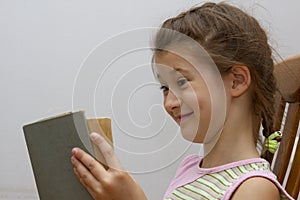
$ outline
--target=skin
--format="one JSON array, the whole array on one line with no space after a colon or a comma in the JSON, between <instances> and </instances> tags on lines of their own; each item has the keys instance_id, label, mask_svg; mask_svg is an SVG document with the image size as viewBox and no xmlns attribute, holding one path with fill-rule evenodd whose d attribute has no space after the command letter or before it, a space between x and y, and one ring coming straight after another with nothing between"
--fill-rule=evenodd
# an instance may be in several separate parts
<instances>
[{"instance_id":1,"label":"skin","mask_svg":"<svg viewBox=\"0 0 300 200\"><path fill-rule=\"evenodd\" d=\"M210 121L211 105L209 93L204 80L199 75L195 76L198 72L189 63L177 56L166 53L161 53L156 56L157 73L164 99L163 105L168 114L173 118L180 127L182 135L185 139L198 143L202 143L206 132Z\"/></svg>"},{"instance_id":2,"label":"skin","mask_svg":"<svg viewBox=\"0 0 300 200\"><path fill-rule=\"evenodd\" d=\"M107 171L104 166L88 154L79 148L73 148L72 153L71 161L74 167L74 172L78 179L81 183L88 191L95 200L117 200L127 198L125 199L140 200L145 200L147 199L142 189L141 188L131 175L124 170L120 162L114 152L113 149L105 139L97 134L91 134L91 139L98 148L99 148L103 155L109 168Z\"/></svg>"},{"instance_id":3,"label":"skin","mask_svg":"<svg viewBox=\"0 0 300 200\"><path fill-rule=\"evenodd\" d=\"M184 138L193 142L199 143L203 143L210 120L211 112L210 108L211 104L208 90L203 79L192 66L180 57L170 53L160 53L155 56L155 61L157 65L157 72L164 98L164 106L169 115L177 122L181 129L182 134ZM233 66L230 72L222 77L225 89L227 106L225 123L219 138L213 149L209 151L203 159L201 168L209 168L218 166L241 160L252 158L258 158L259 156L255 146L255 140L252 133L253 127L252 121L253 117L251 106L251 88L250 90L251 79L250 72L246 66ZM105 140L99 136L94 135L92 139L96 145L102 152L110 168L107 170L98 162L94 160L90 155L77 148L73 149L71 159L75 173L80 182L85 186L94 199L122 199L126 196L133 200L137 199L141 200L146 199L145 195L139 185L135 181L132 176L123 170L123 168L113 150ZM279 192L277 188L273 183L266 179L257 177L246 180L236 191L232 198L234 200L256 199L257 200L275 200L279 199ZM204 151L206 145L204 142Z\"/></svg>"}]
</instances>

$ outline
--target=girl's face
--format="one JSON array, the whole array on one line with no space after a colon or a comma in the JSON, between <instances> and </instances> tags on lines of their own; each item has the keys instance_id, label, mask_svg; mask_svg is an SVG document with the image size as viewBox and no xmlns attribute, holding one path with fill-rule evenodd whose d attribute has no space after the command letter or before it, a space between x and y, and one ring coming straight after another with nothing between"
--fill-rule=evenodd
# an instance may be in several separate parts
<instances>
[{"instance_id":1,"label":"girl's face","mask_svg":"<svg viewBox=\"0 0 300 200\"><path fill-rule=\"evenodd\" d=\"M155 57L155 61L158 80L159 80L163 94L164 100L164 106L169 115L175 120L180 127L183 137L188 140L193 142L202 143L204 139L208 129L211 117L211 102L209 92L204 80L196 69L188 62L179 56L166 52L158 52Z\"/></svg>"}]
</instances>

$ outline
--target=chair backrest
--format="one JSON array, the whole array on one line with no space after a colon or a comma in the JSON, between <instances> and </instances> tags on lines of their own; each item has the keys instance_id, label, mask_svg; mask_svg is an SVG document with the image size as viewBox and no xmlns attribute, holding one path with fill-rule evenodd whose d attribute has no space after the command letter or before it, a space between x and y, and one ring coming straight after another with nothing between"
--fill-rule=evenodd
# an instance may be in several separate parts
<instances>
[{"instance_id":1,"label":"chair backrest","mask_svg":"<svg viewBox=\"0 0 300 200\"><path fill-rule=\"evenodd\" d=\"M275 130L282 130L282 139L276 157L271 156L267 158L270 162L274 162L273 172L277 175L279 183L283 184L284 180L287 179L285 186L287 192L296 199L299 195L300 177L300 147L299 134L300 130L298 130L300 115L300 55L298 55L287 59L275 65L274 73L277 83L277 90L275 104L276 112L274 117L275 121Z\"/></svg>"}]
</instances>

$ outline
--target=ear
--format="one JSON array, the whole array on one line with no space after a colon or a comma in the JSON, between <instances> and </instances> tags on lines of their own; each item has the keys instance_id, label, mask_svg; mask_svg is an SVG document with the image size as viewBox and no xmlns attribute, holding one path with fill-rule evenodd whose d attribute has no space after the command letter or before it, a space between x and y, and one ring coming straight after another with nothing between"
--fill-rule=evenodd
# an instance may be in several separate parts
<instances>
[{"instance_id":1,"label":"ear","mask_svg":"<svg viewBox=\"0 0 300 200\"><path fill-rule=\"evenodd\" d=\"M249 70L248 67L244 66L233 66L231 69L230 73L231 89L231 93L233 97L238 97L245 93L248 89L250 87L251 79L251 75Z\"/></svg>"}]
</instances>

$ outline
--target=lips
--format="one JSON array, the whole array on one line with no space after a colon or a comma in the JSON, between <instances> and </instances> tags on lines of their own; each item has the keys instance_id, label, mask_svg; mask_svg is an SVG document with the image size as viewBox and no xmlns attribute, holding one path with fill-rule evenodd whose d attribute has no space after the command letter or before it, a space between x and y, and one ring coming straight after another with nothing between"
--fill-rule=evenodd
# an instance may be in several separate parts
<instances>
[{"instance_id":1,"label":"lips","mask_svg":"<svg viewBox=\"0 0 300 200\"><path fill-rule=\"evenodd\" d=\"M176 121L179 123L183 121L193 114L193 112L189 112L191 113L188 113L181 115L176 116Z\"/></svg>"}]
</instances>

